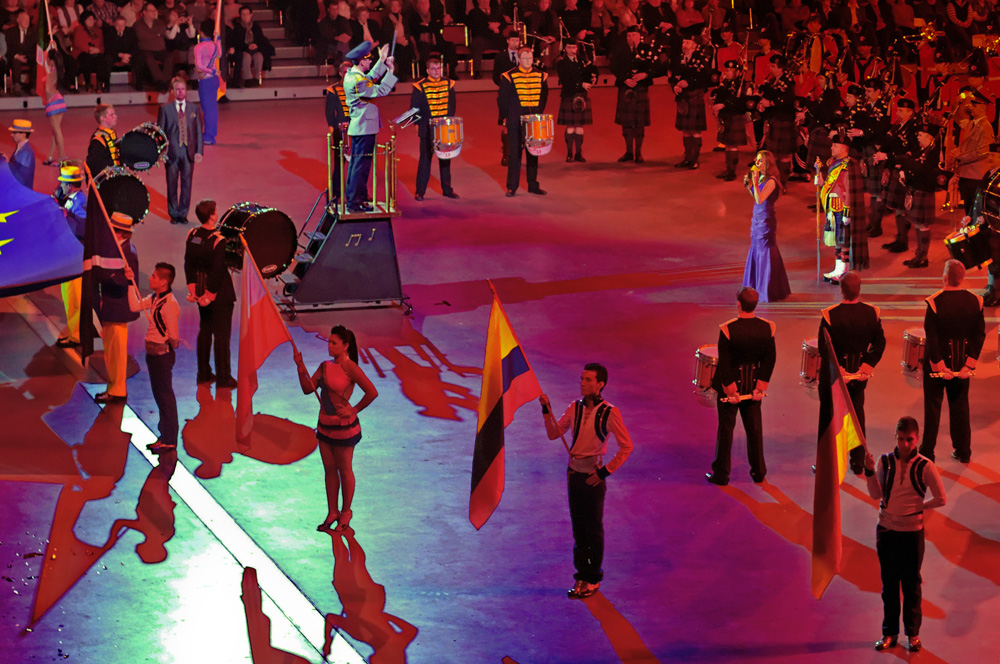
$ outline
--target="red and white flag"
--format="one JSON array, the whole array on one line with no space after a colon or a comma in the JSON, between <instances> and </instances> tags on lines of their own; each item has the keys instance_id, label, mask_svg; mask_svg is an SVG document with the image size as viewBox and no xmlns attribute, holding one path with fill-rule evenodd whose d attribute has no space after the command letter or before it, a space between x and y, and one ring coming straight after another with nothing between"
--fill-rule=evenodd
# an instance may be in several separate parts
<instances>
[{"instance_id":1,"label":"red and white flag","mask_svg":"<svg viewBox=\"0 0 1000 664\"><path fill-rule=\"evenodd\" d=\"M249 444L253 421L253 409L252 398L258 387L257 371L275 348L283 343L293 341L279 311L266 286L248 247L244 243L243 271L243 291L240 309L240 325L237 387L236 432L237 442Z\"/></svg>"}]
</instances>

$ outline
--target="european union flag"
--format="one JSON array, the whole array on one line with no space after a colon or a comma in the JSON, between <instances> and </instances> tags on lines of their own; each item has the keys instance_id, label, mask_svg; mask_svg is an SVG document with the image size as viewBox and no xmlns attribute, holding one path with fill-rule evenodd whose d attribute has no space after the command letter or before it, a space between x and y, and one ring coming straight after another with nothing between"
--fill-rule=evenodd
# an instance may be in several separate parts
<instances>
[{"instance_id":1,"label":"european union flag","mask_svg":"<svg viewBox=\"0 0 1000 664\"><path fill-rule=\"evenodd\" d=\"M0 159L0 297L33 291L76 278L82 273L83 246L71 232L61 209L54 199L25 187L14 178L7 163Z\"/></svg>"}]
</instances>

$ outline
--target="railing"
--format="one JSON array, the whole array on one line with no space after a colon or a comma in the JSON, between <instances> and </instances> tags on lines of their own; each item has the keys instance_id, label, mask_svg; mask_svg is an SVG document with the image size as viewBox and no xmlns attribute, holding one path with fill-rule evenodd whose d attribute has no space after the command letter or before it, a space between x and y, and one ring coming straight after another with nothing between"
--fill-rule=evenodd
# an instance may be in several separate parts
<instances>
[{"instance_id":1,"label":"railing","mask_svg":"<svg viewBox=\"0 0 1000 664\"><path fill-rule=\"evenodd\" d=\"M327 135L328 189L328 200L333 201L330 205L330 210L335 210L339 218L372 215L397 215L397 183L396 126L390 122L390 136L387 142L377 143L372 158L371 177L372 183L370 203L373 209L369 212L348 211L346 194L347 174L351 158L349 151L345 150L345 140L336 141L337 128L331 128ZM340 169L334 168L339 161Z\"/></svg>"}]
</instances>

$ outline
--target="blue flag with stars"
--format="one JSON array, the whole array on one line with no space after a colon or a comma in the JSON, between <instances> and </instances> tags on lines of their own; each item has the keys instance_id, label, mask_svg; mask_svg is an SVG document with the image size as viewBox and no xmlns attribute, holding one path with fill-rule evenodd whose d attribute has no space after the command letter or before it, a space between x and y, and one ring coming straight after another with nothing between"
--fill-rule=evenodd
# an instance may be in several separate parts
<instances>
[{"instance_id":1,"label":"blue flag with stars","mask_svg":"<svg viewBox=\"0 0 1000 664\"><path fill-rule=\"evenodd\" d=\"M14 178L6 161L0 160L0 297L33 291L78 277L82 271L83 248L81 242L73 235L57 202L51 197L26 188Z\"/></svg>"}]
</instances>

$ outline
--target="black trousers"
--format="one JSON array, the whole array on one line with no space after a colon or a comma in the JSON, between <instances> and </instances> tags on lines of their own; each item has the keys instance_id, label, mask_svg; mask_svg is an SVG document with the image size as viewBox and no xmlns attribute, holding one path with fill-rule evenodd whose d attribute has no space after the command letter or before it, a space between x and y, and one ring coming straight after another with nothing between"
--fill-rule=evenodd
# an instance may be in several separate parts
<instances>
[{"instance_id":1,"label":"black trousers","mask_svg":"<svg viewBox=\"0 0 1000 664\"><path fill-rule=\"evenodd\" d=\"M975 196L981 184L981 179L962 178L960 177L958 181L958 189L963 201L963 209L966 215L970 214Z\"/></svg>"},{"instance_id":2,"label":"black trousers","mask_svg":"<svg viewBox=\"0 0 1000 664\"><path fill-rule=\"evenodd\" d=\"M185 146L180 152L180 156L168 159L166 165L167 196L168 202L168 212L171 219L186 219L190 210L191 190L194 164L189 157ZM188 137L189 141L197 139L194 137Z\"/></svg>"},{"instance_id":3,"label":"black trousers","mask_svg":"<svg viewBox=\"0 0 1000 664\"><path fill-rule=\"evenodd\" d=\"M199 306L200 325L196 343L196 352L199 378L211 375L210 356L214 341L216 375L218 379L231 378L230 341L234 303L225 303L213 302L206 306Z\"/></svg>"},{"instance_id":4,"label":"black trousers","mask_svg":"<svg viewBox=\"0 0 1000 664\"><path fill-rule=\"evenodd\" d=\"M586 484L589 474L567 469L568 496L574 543L573 554L575 571L574 578L589 583L600 583L604 577L602 567L604 548L603 514L606 491L606 481L602 480L596 487Z\"/></svg>"},{"instance_id":5,"label":"black trousers","mask_svg":"<svg viewBox=\"0 0 1000 664\"><path fill-rule=\"evenodd\" d=\"M737 412L741 416L747 440L747 453L750 466L752 479L756 482L762 481L766 474L766 466L763 453L763 444L761 402L750 399L736 404L727 403L721 400L717 401L718 423L715 459L712 463L712 474L719 479L729 480L731 468L731 452Z\"/></svg>"},{"instance_id":6,"label":"black trousers","mask_svg":"<svg viewBox=\"0 0 1000 664\"><path fill-rule=\"evenodd\" d=\"M171 349L168 353L157 355L147 353L146 360L153 396L159 412L159 440L166 444L176 444L179 432L177 407L175 395L172 388L172 371L175 361L175 352Z\"/></svg>"},{"instance_id":7,"label":"black trousers","mask_svg":"<svg viewBox=\"0 0 1000 664\"><path fill-rule=\"evenodd\" d=\"M521 160L521 154L524 153L525 159L528 189L538 188L537 174L538 170L538 157L528 152L524 144L525 135L523 126L519 118L516 120L517 128L516 134L510 126L512 120L508 119L507 125L508 131L508 140L507 144L508 154L507 189L511 191L517 191L520 182Z\"/></svg>"},{"instance_id":8,"label":"black trousers","mask_svg":"<svg viewBox=\"0 0 1000 664\"><path fill-rule=\"evenodd\" d=\"M899 623L901 608L904 629L907 636L919 636L922 619L921 602L922 598L921 579L920 573L925 546L924 530L908 532L889 530L881 526L877 526L876 535L876 547L879 560L882 585L881 593L884 611L882 634L888 636L895 636L899 634ZM902 592L902 608L899 600Z\"/></svg>"},{"instance_id":9,"label":"black trousers","mask_svg":"<svg viewBox=\"0 0 1000 664\"><path fill-rule=\"evenodd\" d=\"M430 177L432 160L435 156L433 148L433 132L429 126L426 131L419 133L420 149L415 193L421 195L425 194ZM446 194L452 193L450 168L451 164L451 159L438 159L442 192Z\"/></svg>"},{"instance_id":10,"label":"black trousers","mask_svg":"<svg viewBox=\"0 0 1000 664\"><path fill-rule=\"evenodd\" d=\"M924 409L924 424L922 440L919 451L933 461L940 420L943 398L946 392L948 397L950 433L954 450L961 459L968 459L971 454L971 433L969 395L970 380L955 378L948 380L930 377L925 370L923 377Z\"/></svg>"},{"instance_id":11,"label":"black trousers","mask_svg":"<svg viewBox=\"0 0 1000 664\"><path fill-rule=\"evenodd\" d=\"M847 383L847 387L850 398L859 422L862 434L866 437L865 402L865 390L867 386L867 381L859 381L855 380ZM864 464L865 449L862 445L851 450L849 457L851 471L857 473L863 472Z\"/></svg>"}]
</instances>

